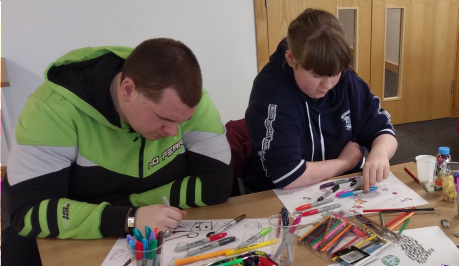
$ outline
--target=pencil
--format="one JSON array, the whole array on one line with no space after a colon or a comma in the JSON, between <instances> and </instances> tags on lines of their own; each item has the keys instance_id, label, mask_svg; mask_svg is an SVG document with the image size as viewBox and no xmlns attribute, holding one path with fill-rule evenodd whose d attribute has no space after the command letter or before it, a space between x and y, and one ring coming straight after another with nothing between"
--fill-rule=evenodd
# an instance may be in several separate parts
<instances>
[{"instance_id":1,"label":"pencil","mask_svg":"<svg viewBox=\"0 0 459 266\"><path fill-rule=\"evenodd\" d=\"M332 239L319 251L324 252L326 250L334 243L354 225L350 224L348 226Z\"/></svg>"},{"instance_id":2,"label":"pencil","mask_svg":"<svg viewBox=\"0 0 459 266\"><path fill-rule=\"evenodd\" d=\"M436 209L432 208L414 208L410 209L402 208L400 209L373 209L363 210L363 212L375 212L386 213L401 212L410 211L408 212L417 211L433 211Z\"/></svg>"},{"instance_id":3,"label":"pencil","mask_svg":"<svg viewBox=\"0 0 459 266\"><path fill-rule=\"evenodd\" d=\"M328 231L330 227L332 219L329 219L326 227L325 232L321 240L319 247L322 247L324 243L326 235L328 234Z\"/></svg>"},{"instance_id":4,"label":"pencil","mask_svg":"<svg viewBox=\"0 0 459 266\"><path fill-rule=\"evenodd\" d=\"M398 235L402 235L401 234L407 225L410 219L411 218L407 218L403 225L402 226L398 233Z\"/></svg>"},{"instance_id":5,"label":"pencil","mask_svg":"<svg viewBox=\"0 0 459 266\"><path fill-rule=\"evenodd\" d=\"M418 178L411 173L411 171L409 171L405 166L404 170L419 184L421 184L421 183Z\"/></svg>"},{"instance_id":6,"label":"pencil","mask_svg":"<svg viewBox=\"0 0 459 266\"><path fill-rule=\"evenodd\" d=\"M299 240L300 241L314 231L318 227L322 224L328 220L326 219L330 219L331 216L327 216L327 217L312 228L302 236Z\"/></svg>"},{"instance_id":7,"label":"pencil","mask_svg":"<svg viewBox=\"0 0 459 266\"><path fill-rule=\"evenodd\" d=\"M394 223L398 220L405 216L406 215L410 213L410 212L408 209L407 211L398 216L392 220L388 223L386 224L386 228L387 227Z\"/></svg>"},{"instance_id":8,"label":"pencil","mask_svg":"<svg viewBox=\"0 0 459 266\"><path fill-rule=\"evenodd\" d=\"M416 212L412 212L406 216L402 219L390 227L389 226L389 230L391 230L391 231L401 224L402 223L407 219L414 215L415 213Z\"/></svg>"}]
</instances>

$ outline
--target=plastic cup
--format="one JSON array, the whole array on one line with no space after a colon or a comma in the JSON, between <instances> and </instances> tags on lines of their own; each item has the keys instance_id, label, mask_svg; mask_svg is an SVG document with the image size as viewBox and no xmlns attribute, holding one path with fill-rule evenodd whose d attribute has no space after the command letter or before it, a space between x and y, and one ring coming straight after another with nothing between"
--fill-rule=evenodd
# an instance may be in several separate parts
<instances>
[{"instance_id":1,"label":"plastic cup","mask_svg":"<svg viewBox=\"0 0 459 266\"><path fill-rule=\"evenodd\" d=\"M271 228L270 233L270 241L275 239L278 241L276 243L271 245L271 258L280 266L288 265L292 265L294 260L295 250L298 241L299 224L292 226L292 224L296 217L289 214L289 225L283 226L281 221L282 215L280 214L269 216L268 221Z\"/></svg>"},{"instance_id":2,"label":"plastic cup","mask_svg":"<svg viewBox=\"0 0 459 266\"><path fill-rule=\"evenodd\" d=\"M450 162L446 163L446 170L445 175L442 176L442 183L443 199L445 202L452 203L456 202L457 198L457 189L456 187L457 177L459 177L459 162Z\"/></svg>"},{"instance_id":3,"label":"plastic cup","mask_svg":"<svg viewBox=\"0 0 459 266\"><path fill-rule=\"evenodd\" d=\"M417 170L418 178L421 183L424 182L433 182L433 178L435 169L436 161L436 157L432 155L419 155L415 157L417 166Z\"/></svg>"},{"instance_id":4,"label":"plastic cup","mask_svg":"<svg viewBox=\"0 0 459 266\"><path fill-rule=\"evenodd\" d=\"M161 257L162 245L153 249L141 250L137 250L133 249L127 244L128 247L130 252L129 252L131 259L131 264L129 265L136 266L160 266L161 264Z\"/></svg>"}]
</instances>

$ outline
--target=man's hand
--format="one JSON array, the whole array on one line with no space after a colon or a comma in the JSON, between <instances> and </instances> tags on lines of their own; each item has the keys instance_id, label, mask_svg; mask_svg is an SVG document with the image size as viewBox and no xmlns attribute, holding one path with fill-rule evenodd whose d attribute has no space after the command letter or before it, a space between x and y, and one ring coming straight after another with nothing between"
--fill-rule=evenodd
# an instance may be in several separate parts
<instances>
[{"instance_id":1,"label":"man's hand","mask_svg":"<svg viewBox=\"0 0 459 266\"><path fill-rule=\"evenodd\" d=\"M136 211L135 220L135 227L145 234L144 230L146 225L152 228L158 227L159 231L165 231L169 228L176 228L179 224L182 219L186 214L186 211L173 207L169 208L163 205L160 204L156 205L152 205L141 207Z\"/></svg>"}]
</instances>

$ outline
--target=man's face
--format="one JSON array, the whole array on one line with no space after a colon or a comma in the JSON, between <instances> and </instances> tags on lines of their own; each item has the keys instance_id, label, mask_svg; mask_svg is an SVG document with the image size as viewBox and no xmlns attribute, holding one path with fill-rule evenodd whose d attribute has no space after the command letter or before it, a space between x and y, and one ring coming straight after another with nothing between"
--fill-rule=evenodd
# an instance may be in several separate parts
<instances>
[{"instance_id":1,"label":"man's face","mask_svg":"<svg viewBox=\"0 0 459 266\"><path fill-rule=\"evenodd\" d=\"M191 108L185 104L182 103L175 90L168 88L163 91L163 95L161 100L159 103L155 103L147 98L136 90L133 91L130 96L128 101L124 101L123 116L124 120L138 133L149 140L156 140L163 137L170 136L176 136L179 124L191 118L196 108L196 107Z\"/></svg>"}]
</instances>

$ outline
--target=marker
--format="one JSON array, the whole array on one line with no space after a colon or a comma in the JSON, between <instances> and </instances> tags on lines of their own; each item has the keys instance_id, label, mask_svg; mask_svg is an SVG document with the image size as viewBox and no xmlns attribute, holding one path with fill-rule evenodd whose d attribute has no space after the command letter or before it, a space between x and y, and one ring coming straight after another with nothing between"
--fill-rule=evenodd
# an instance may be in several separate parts
<instances>
[{"instance_id":1,"label":"marker","mask_svg":"<svg viewBox=\"0 0 459 266\"><path fill-rule=\"evenodd\" d=\"M266 235L270 230L272 228L268 227L259 232L237 246L237 248L241 248L249 245Z\"/></svg>"},{"instance_id":2,"label":"marker","mask_svg":"<svg viewBox=\"0 0 459 266\"><path fill-rule=\"evenodd\" d=\"M143 247L141 241L136 241L135 246L135 259L137 264L135 265L142 265L143 254Z\"/></svg>"},{"instance_id":3,"label":"marker","mask_svg":"<svg viewBox=\"0 0 459 266\"><path fill-rule=\"evenodd\" d=\"M234 242L236 239L236 237L232 236L234 237L230 237L219 240L215 242L210 243L194 250L189 251L186 255L187 256L192 256L200 253L204 251L228 244Z\"/></svg>"},{"instance_id":4,"label":"marker","mask_svg":"<svg viewBox=\"0 0 459 266\"><path fill-rule=\"evenodd\" d=\"M221 233L227 230L232 227L246 217L246 214L244 214L237 217L233 220L215 232L213 233L216 234Z\"/></svg>"},{"instance_id":5,"label":"marker","mask_svg":"<svg viewBox=\"0 0 459 266\"><path fill-rule=\"evenodd\" d=\"M153 266L155 256L157 251L156 250L154 251L150 251L147 255L147 259L146 266ZM148 246L148 250L153 250L157 248L158 246L158 242L156 239L150 242L149 242Z\"/></svg>"},{"instance_id":6,"label":"marker","mask_svg":"<svg viewBox=\"0 0 459 266\"><path fill-rule=\"evenodd\" d=\"M302 216L307 216L323 212L329 210L337 208L341 206L341 203L338 203L334 204L311 210L305 212L300 215Z\"/></svg>"},{"instance_id":7,"label":"marker","mask_svg":"<svg viewBox=\"0 0 459 266\"><path fill-rule=\"evenodd\" d=\"M334 200L335 199L331 198L329 199L325 199L321 201L311 203L303 205L300 206L296 208L296 211L300 211L311 208L317 206L325 204L330 202Z\"/></svg>"},{"instance_id":8,"label":"marker","mask_svg":"<svg viewBox=\"0 0 459 266\"><path fill-rule=\"evenodd\" d=\"M140 231L139 229L135 228L134 227L133 231L135 238L137 241L142 241L143 236Z\"/></svg>"},{"instance_id":9,"label":"marker","mask_svg":"<svg viewBox=\"0 0 459 266\"><path fill-rule=\"evenodd\" d=\"M356 177L353 177L349 178L341 179L333 181L320 185L320 189L328 187L330 187L341 184L354 181L356 180Z\"/></svg>"},{"instance_id":10,"label":"marker","mask_svg":"<svg viewBox=\"0 0 459 266\"><path fill-rule=\"evenodd\" d=\"M345 197L352 196L364 193L364 190L355 190L357 191L352 191L346 192L342 194L339 195L339 197ZM370 187L369 191L374 191L379 187Z\"/></svg>"},{"instance_id":11,"label":"marker","mask_svg":"<svg viewBox=\"0 0 459 266\"><path fill-rule=\"evenodd\" d=\"M217 251L200 255L198 256L188 257L181 259L175 260L175 265L177 266L194 262L220 256L224 256L226 253L227 252L232 250L230 249L224 249L226 250Z\"/></svg>"},{"instance_id":12,"label":"marker","mask_svg":"<svg viewBox=\"0 0 459 266\"><path fill-rule=\"evenodd\" d=\"M183 245L175 249L176 252L180 252L200 245L203 245L210 242L221 239L227 235L227 233L218 233L220 234L213 235L197 241Z\"/></svg>"},{"instance_id":13,"label":"marker","mask_svg":"<svg viewBox=\"0 0 459 266\"><path fill-rule=\"evenodd\" d=\"M245 252L251 250L260 248L266 246L270 245L275 244L278 242L277 238L274 239L262 242L248 246L242 248L238 248L233 250L229 250L224 254L227 256L229 256Z\"/></svg>"},{"instance_id":14,"label":"marker","mask_svg":"<svg viewBox=\"0 0 459 266\"><path fill-rule=\"evenodd\" d=\"M317 201L321 201L323 200L330 195L339 189L339 185L336 185L334 186L323 194L321 197L319 197Z\"/></svg>"},{"instance_id":15,"label":"marker","mask_svg":"<svg viewBox=\"0 0 459 266\"><path fill-rule=\"evenodd\" d=\"M243 259L241 258L236 258L238 259L234 259L230 261L225 262L217 266L229 266L238 264L243 262Z\"/></svg>"},{"instance_id":16,"label":"marker","mask_svg":"<svg viewBox=\"0 0 459 266\"><path fill-rule=\"evenodd\" d=\"M160 266L161 256L161 252L162 248L157 251L155 256L154 259L153 265L156 266ZM163 233L164 232L160 231L159 232L157 235L157 246L161 246L163 243Z\"/></svg>"}]
</instances>

